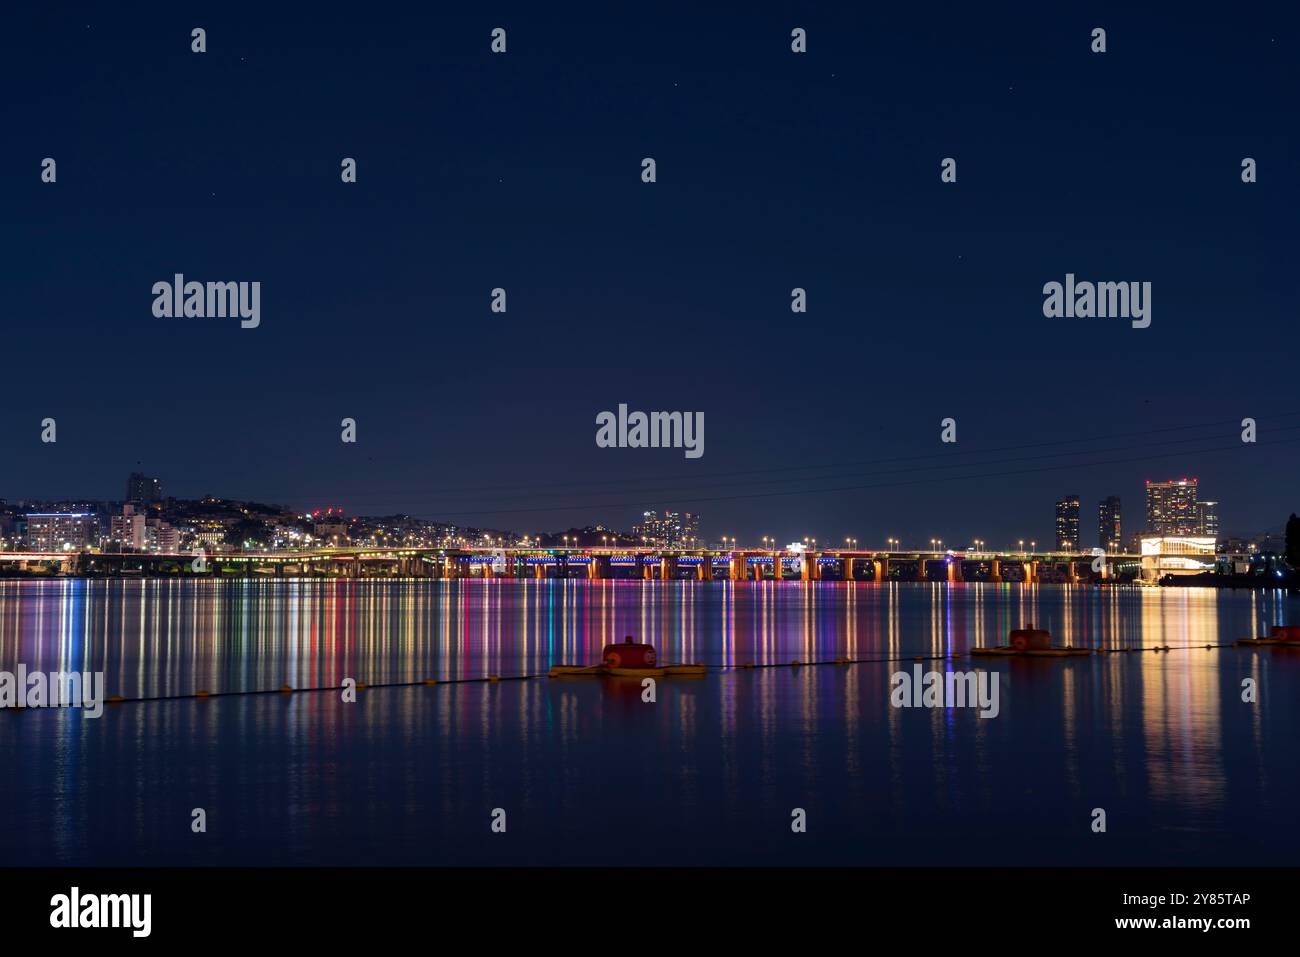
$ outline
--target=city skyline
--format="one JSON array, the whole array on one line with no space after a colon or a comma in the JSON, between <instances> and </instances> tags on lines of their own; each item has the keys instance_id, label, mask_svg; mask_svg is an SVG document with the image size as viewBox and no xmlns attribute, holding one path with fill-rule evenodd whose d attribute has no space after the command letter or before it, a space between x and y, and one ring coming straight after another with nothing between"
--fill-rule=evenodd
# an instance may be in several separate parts
<instances>
[{"instance_id":1,"label":"city skyline","mask_svg":"<svg viewBox=\"0 0 1300 957\"><path fill-rule=\"evenodd\" d=\"M308 530L297 545L328 542L331 536L311 533L323 526L333 530L334 545L358 540L395 521L409 538L423 543L442 541L470 544L498 542L519 545L583 540L592 545L605 532L605 542L648 543L661 546L706 547L740 543L746 547L822 542L826 547L861 543L867 547L922 548L946 544L953 549L997 550L1010 547L1075 552L1096 546L1108 552L1139 552L1138 539L1143 536L1194 534L1221 538L1217 500L1198 500L1199 479L1144 480L1146 520L1134 528L1123 524L1121 496L1109 495L1098 500L1097 542L1087 545L1080 533L1081 499L1073 493L1055 501L1053 536L1042 537L1043 549L1033 534L1014 536L1003 541L982 536L885 536L878 542L865 536L815 533L737 536L712 527L702 532L700 512L647 509L633 522L608 518L598 522L524 532L514 527L473 525L398 512L384 515L351 514L343 505L305 511L264 499L244 500L213 496L190 500L164 494L162 478L133 471L127 480L123 499L21 500L11 503L0 497L0 549L18 540L15 522L41 519L26 535L58 550L53 518L68 519L60 524L79 533L71 538L79 547L107 545L118 550L178 551L182 546L241 546L221 540L222 521L230 522L230 509L243 510L245 523L263 522L272 528L301 521ZM1280 533L1281 520L1275 527L1229 531L1234 542L1266 541ZM167 506L187 509L179 528L161 518ZM295 547L290 537L262 541L270 547ZM201 515L206 504L214 506L210 515ZM31 510L52 507L50 513Z\"/></svg>"}]
</instances>

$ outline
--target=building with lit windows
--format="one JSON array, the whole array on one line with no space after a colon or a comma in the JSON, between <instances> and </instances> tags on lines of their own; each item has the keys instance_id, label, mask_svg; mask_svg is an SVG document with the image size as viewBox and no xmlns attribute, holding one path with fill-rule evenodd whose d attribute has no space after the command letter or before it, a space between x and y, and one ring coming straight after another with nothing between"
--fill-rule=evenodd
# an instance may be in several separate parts
<instances>
[{"instance_id":1,"label":"building with lit windows","mask_svg":"<svg viewBox=\"0 0 1300 957\"><path fill-rule=\"evenodd\" d=\"M1198 518L1198 534L1217 538L1219 533L1218 502L1202 500L1197 502Z\"/></svg>"},{"instance_id":2,"label":"building with lit windows","mask_svg":"<svg viewBox=\"0 0 1300 957\"><path fill-rule=\"evenodd\" d=\"M146 537L149 550L167 554L174 554L180 551L180 535L176 528L164 521L153 519L146 522Z\"/></svg>"},{"instance_id":3,"label":"building with lit windows","mask_svg":"<svg viewBox=\"0 0 1300 957\"><path fill-rule=\"evenodd\" d=\"M1200 533L1200 514L1197 507L1198 495L1198 479L1183 479L1160 482L1146 481L1146 532L1153 535L1196 535Z\"/></svg>"},{"instance_id":4,"label":"building with lit windows","mask_svg":"<svg viewBox=\"0 0 1300 957\"><path fill-rule=\"evenodd\" d=\"M633 533L647 545L658 547L681 548L697 547L701 545L699 515L695 513L686 513L645 511L642 517L642 521L633 527Z\"/></svg>"},{"instance_id":5,"label":"building with lit windows","mask_svg":"<svg viewBox=\"0 0 1300 957\"><path fill-rule=\"evenodd\" d=\"M1122 549L1122 534L1121 501L1118 496L1109 496L1100 502L1098 513L1098 539L1099 547L1109 553L1119 553Z\"/></svg>"},{"instance_id":6,"label":"building with lit windows","mask_svg":"<svg viewBox=\"0 0 1300 957\"><path fill-rule=\"evenodd\" d=\"M1155 582L1167 575L1179 576L1199 574L1216 570L1215 539L1207 536L1187 535L1170 535L1166 536L1144 536L1141 540L1141 576L1144 581Z\"/></svg>"},{"instance_id":7,"label":"building with lit windows","mask_svg":"<svg viewBox=\"0 0 1300 957\"><path fill-rule=\"evenodd\" d=\"M77 550L95 541L96 516L92 513L30 513L25 516L27 549L31 551L46 552Z\"/></svg>"},{"instance_id":8,"label":"building with lit windows","mask_svg":"<svg viewBox=\"0 0 1300 957\"><path fill-rule=\"evenodd\" d=\"M1079 551L1079 531L1080 499L1078 495L1069 495L1056 503L1055 515L1056 533L1056 543L1058 551Z\"/></svg>"},{"instance_id":9,"label":"building with lit windows","mask_svg":"<svg viewBox=\"0 0 1300 957\"><path fill-rule=\"evenodd\" d=\"M148 504L162 501L161 483L160 479L133 472L128 478L126 493L126 501L130 503Z\"/></svg>"},{"instance_id":10,"label":"building with lit windows","mask_svg":"<svg viewBox=\"0 0 1300 957\"><path fill-rule=\"evenodd\" d=\"M131 504L125 504L122 514L112 516L110 520L110 546L116 550L143 550L146 546L146 533L145 516Z\"/></svg>"}]
</instances>

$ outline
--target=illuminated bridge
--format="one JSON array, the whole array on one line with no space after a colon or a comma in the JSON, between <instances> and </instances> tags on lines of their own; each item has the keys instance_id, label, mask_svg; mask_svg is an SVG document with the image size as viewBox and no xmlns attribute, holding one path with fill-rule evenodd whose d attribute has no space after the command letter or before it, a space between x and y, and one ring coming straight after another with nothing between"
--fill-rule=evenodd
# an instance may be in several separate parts
<instances>
[{"instance_id":1,"label":"illuminated bridge","mask_svg":"<svg viewBox=\"0 0 1300 957\"><path fill-rule=\"evenodd\" d=\"M337 548L310 550L192 554L61 552L0 552L0 574L29 576L326 577L365 578L499 579L684 580L766 581L779 580L875 582L897 581L1066 583L1136 578L1140 565L1139 555L1119 554L1097 557L1090 553L1054 552L811 550L797 552L762 549L554 548L464 548Z\"/></svg>"}]
</instances>

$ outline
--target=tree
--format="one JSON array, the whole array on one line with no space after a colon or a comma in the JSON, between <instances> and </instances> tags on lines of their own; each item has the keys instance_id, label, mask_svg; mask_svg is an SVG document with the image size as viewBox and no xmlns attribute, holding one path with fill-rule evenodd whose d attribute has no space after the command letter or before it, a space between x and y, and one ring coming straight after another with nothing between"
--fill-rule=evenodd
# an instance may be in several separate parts
<instances>
[{"instance_id":1,"label":"tree","mask_svg":"<svg viewBox=\"0 0 1300 957\"><path fill-rule=\"evenodd\" d=\"M225 534L226 543L236 548L242 547L247 540L257 546L264 546L268 544L269 538L269 531L263 522L249 519L242 519L226 527Z\"/></svg>"}]
</instances>

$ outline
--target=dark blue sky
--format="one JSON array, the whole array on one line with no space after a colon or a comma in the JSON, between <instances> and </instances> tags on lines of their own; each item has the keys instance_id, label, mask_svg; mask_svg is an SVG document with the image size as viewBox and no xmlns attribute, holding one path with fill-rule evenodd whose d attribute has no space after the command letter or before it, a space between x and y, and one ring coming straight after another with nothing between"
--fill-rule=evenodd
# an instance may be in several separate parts
<instances>
[{"instance_id":1,"label":"dark blue sky","mask_svg":"<svg viewBox=\"0 0 1300 957\"><path fill-rule=\"evenodd\" d=\"M217 494L373 513L398 511L527 531L600 521L627 527L643 505L702 511L706 534L1010 541L1050 537L1053 499L1069 491L1084 497L1083 545L1094 543L1097 498L1120 494L1129 530L1140 522L1142 479L1197 475L1231 531L1277 527L1299 504L1300 400L1296 400L1296 20L1279 6L1144 13L1127 4L906 6L759 3L708 12L691 5L495 5L486 13L365 4L292 10L224 3L73 10L12 7L0 28L0 199L6 400L0 408L0 497L121 496L126 472L142 467L178 496ZM154 319L151 286L179 271L191 279L261 281L262 326L242 331L236 320ZM1043 318L1041 286L1070 272L1084 279L1152 282L1153 324ZM704 411L706 453L595 448L595 415L623 401L633 409ZM1235 421L1259 419L1259 444L1242 447ZM939 445L943 417L958 419L958 444ZM508 54L488 52L493 27L508 29ZM788 309L793 286L809 290L806 316ZM359 183L340 183L342 157L358 159ZM939 161L957 158L958 183L940 184ZM339 442L342 417L358 420L359 443ZM790 53L792 27L808 30L809 53ZM488 311L491 288L509 292L505 316ZM57 418L58 444L39 442L43 417ZM1240 182L1244 156L1259 161L1259 183ZM207 29L208 53L190 53L192 27ZM58 183L39 182L43 157L58 160ZM1109 31L1105 55L1088 50L1095 26ZM658 160L658 183L640 182L644 156ZM819 472L765 471L812 464L840 466Z\"/></svg>"}]
</instances>

